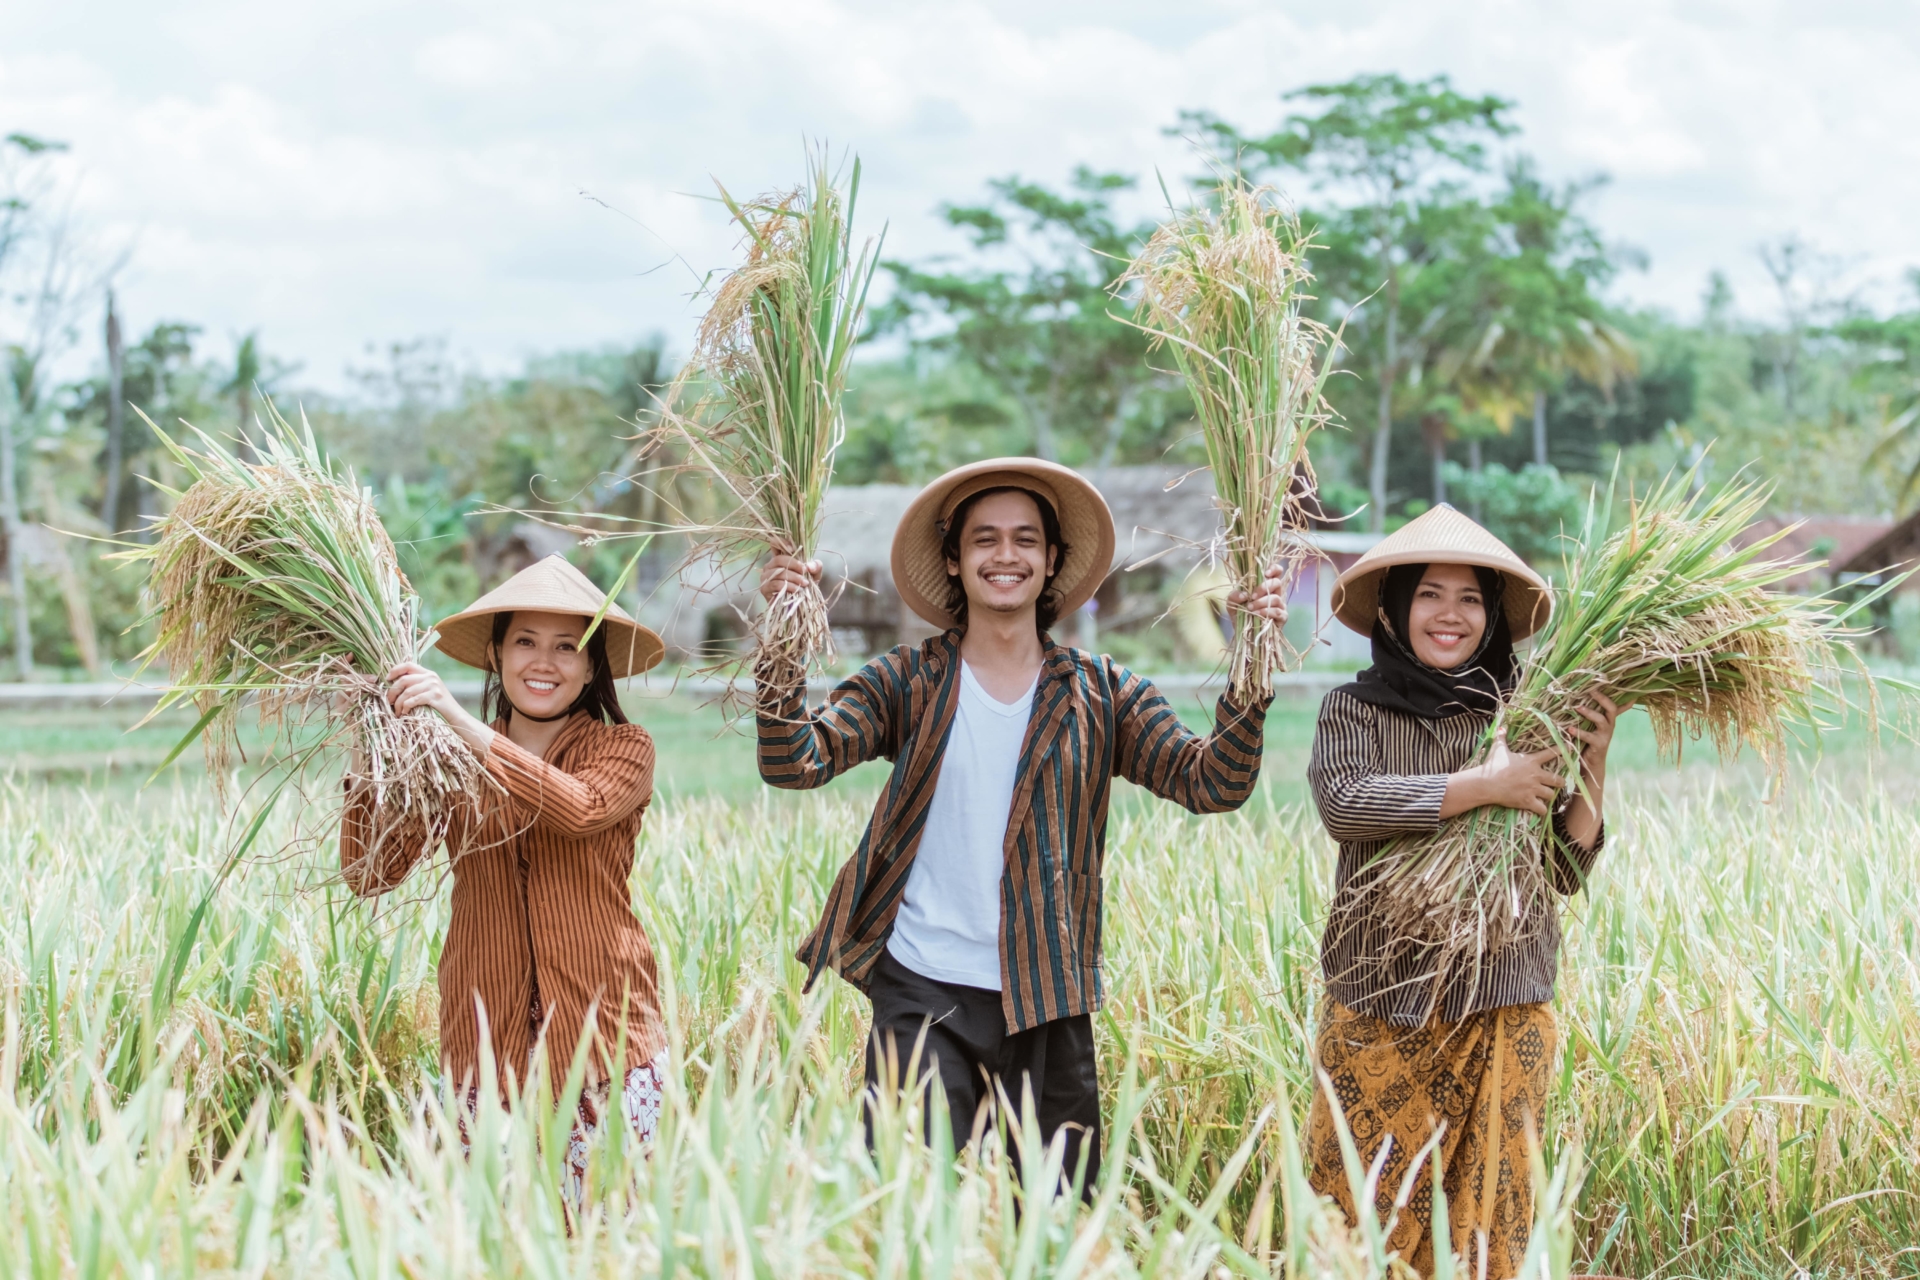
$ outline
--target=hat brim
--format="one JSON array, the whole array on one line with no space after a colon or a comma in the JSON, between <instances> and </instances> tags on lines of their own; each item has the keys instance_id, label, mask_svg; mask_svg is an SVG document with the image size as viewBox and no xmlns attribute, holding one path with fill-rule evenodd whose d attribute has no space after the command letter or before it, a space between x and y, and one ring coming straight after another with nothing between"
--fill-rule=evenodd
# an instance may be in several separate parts
<instances>
[{"instance_id":1,"label":"hat brim","mask_svg":"<svg viewBox=\"0 0 1920 1280\"><path fill-rule=\"evenodd\" d=\"M468 666L490 672L495 668L489 652L495 616L501 613L530 612L572 613L589 620L592 613L580 613L574 610L530 605L518 609L507 607L467 611L449 618L435 627L440 637L435 647L444 654ZM622 679L646 673L663 659L665 646L661 638L649 628L625 618L616 618L609 613L602 621L600 629L606 633L606 653L613 678Z\"/></svg>"},{"instance_id":2,"label":"hat brim","mask_svg":"<svg viewBox=\"0 0 1920 1280\"><path fill-rule=\"evenodd\" d=\"M1058 464L1025 456L983 460L948 472L926 486L909 505L894 533L891 555L892 577L904 603L918 616L935 625L952 628L959 622L947 605L950 581L942 548L944 519L954 503L988 488L1015 487L1041 493L1054 507L1068 551L1053 580L1062 618L1083 606L1104 580L1114 561L1115 531L1111 513L1099 490L1078 473Z\"/></svg>"}]
</instances>

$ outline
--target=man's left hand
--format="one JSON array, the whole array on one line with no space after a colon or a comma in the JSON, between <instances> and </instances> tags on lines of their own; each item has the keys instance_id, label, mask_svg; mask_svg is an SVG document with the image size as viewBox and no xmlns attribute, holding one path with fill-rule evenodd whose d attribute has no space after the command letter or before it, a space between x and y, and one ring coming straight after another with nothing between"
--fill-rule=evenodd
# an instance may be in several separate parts
<instances>
[{"instance_id":1,"label":"man's left hand","mask_svg":"<svg viewBox=\"0 0 1920 1280\"><path fill-rule=\"evenodd\" d=\"M1229 595L1229 604L1255 616L1267 619L1282 626L1289 620L1286 599L1286 584L1280 565L1270 567L1264 580L1257 592L1251 594L1244 590L1236 590Z\"/></svg>"}]
</instances>

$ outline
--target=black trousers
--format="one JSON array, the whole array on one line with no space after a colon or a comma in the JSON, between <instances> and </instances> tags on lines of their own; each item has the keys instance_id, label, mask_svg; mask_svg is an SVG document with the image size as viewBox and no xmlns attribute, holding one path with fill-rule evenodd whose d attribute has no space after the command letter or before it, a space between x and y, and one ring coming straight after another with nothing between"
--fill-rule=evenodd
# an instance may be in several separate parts
<instances>
[{"instance_id":1,"label":"black trousers","mask_svg":"<svg viewBox=\"0 0 1920 1280\"><path fill-rule=\"evenodd\" d=\"M1058 1019L1018 1033L1007 1033L999 992L933 980L912 971L884 950L869 979L874 1022L866 1053L866 1082L870 1093L904 1083L918 1045L918 1070L923 1078L937 1071L956 1147L970 1141L982 1109L996 1107L1003 1088L1012 1110L1001 1118L1011 1141L1018 1144L1024 1088L1030 1089L1042 1140L1051 1143L1058 1132L1066 1130L1064 1176L1071 1182L1085 1157L1082 1193L1090 1197L1098 1176L1101 1156L1099 1096L1093 1031L1090 1015ZM866 1136L873 1145L873 1119L869 1111Z\"/></svg>"}]
</instances>

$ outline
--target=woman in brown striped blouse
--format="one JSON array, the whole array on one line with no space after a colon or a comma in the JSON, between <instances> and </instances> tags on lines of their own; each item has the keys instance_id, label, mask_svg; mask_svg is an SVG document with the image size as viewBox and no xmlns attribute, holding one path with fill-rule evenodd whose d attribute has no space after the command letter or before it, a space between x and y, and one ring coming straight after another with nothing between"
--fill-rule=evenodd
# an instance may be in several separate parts
<instances>
[{"instance_id":1,"label":"woman in brown striped blouse","mask_svg":"<svg viewBox=\"0 0 1920 1280\"><path fill-rule=\"evenodd\" d=\"M498 789L479 817L457 820L447 839L453 880L450 922L439 965L443 1070L476 1097L484 1039L504 1090L523 1080L546 1045L550 1078L563 1078L577 1046L588 1042L587 1079L570 1158L576 1177L584 1171L586 1137L609 1107L612 1081L622 1080L622 1110L638 1138L650 1139L660 1114L666 1039L658 1008L655 957L631 906L629 884L636 836L652 793L654 750L647 730L625 721L613 681L653 666L663 650L658 637L613 606L590 638L584 634L605 598L585 576L557 556L540 561L440 627L442 652L488 672L489 725L462 708L436 673L409 663L390 672L389 702L401 713L428 706L443 716L481 760ZM420 826L371 830L371 784L350 771L340 850L343 878L356 893L369 897L394 888L430 849Z\"/></svg>"},{"instance_id":2,"label":"woman in brown striped blouse","mask_svg":"<svg viewBox=\"0 0 1920 1280\"><path fill-rule=\"evenodd\" d=\"M1316 1046L1316 1065L1325 1078L1312 1104L1308 1127L1313 1186L1355 1212L1329 1095L1337 1101L1364 1168L1379 1166L1374 1208L1384 1223L1400 1207L1389 1237L1402 1259L1423 1275L1433 1269L1432 1178L1437 1170L1446 1196L1451 1249L1490 1280L1514 1275L1526 1252L1533 1217L1529 1146L1538 1140L1558 1032L1551 1010L1559 937L1557 913L1545 906L1522 942L1443 982L1430 957L1392 946L1385 927L1368 916L1365 886L1373 857L1396 837L1434 831L1445 818L1490 804L1553 817L1555 837L1542 852L1556 888L1570 894L1583 885L1603 842L1601 811L1606 755L1618 709L1601 698L1569 732L1584 743L1581 786L1571 789L1552 769L1553 754L1513 755L1496 739L1484 763L1469 765L1519 672L1513 644L1543 625L1551 605L1545 583L1524 561L1469 519L1443 504L1389 537L1342 575L1333 604L1342 623L1371 636L1373 664L1323 701L1308 773L1324 826L1339 844L1335 899L1321 950L1328 997Z\"/></svg>"}]
</instances>

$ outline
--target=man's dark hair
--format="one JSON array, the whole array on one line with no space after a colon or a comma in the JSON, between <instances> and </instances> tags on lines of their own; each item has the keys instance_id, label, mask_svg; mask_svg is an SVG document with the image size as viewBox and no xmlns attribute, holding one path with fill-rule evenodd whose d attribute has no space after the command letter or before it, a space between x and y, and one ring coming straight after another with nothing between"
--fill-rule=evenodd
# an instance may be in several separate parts
<instances>
[{"instance_id":1,"label":"man's dark hair","mask_svg":"<svg viewBox=\"0 0 1920 1280\"><path fill-rule=\"evenodd\" d=\"M625 724L629 722L620 704L606 645L607 628L604 622L588 640L585 647L590 666L588 679L580 695L565 715L584 710L602 723ZM501 649L514 615L513 610L495 613L487 655L489 664L482 697L482 721L511 716L514 708L504 692L501 675Z\"/></svg>"},{"instance_id":2,"label":"man's dark hair","mask_svg":"<svg viewBox=\"0 0 1920 1280\"><path fill-rule=\"evenodd\" d=\"M983 490L968 497L958 504L943 530L941 547L944 559L956 563L961 560L960 545L970 510L983 498L1004 493L1020 493L1032 499L1040 512L1044 548L1053 550L1053 568L1047 575L1036 606L1036 628L1044 637L1057 621L1062 600L1053 584L1060 570L1064 568L1070 548L1064 539L1058 517L1052 504L1037 492L1016 486L1003 486ZM955 625L964 631L968 618L968 600L958 575L948 574L948 608L955 618Z\"/></svg>"}]
</instances>

